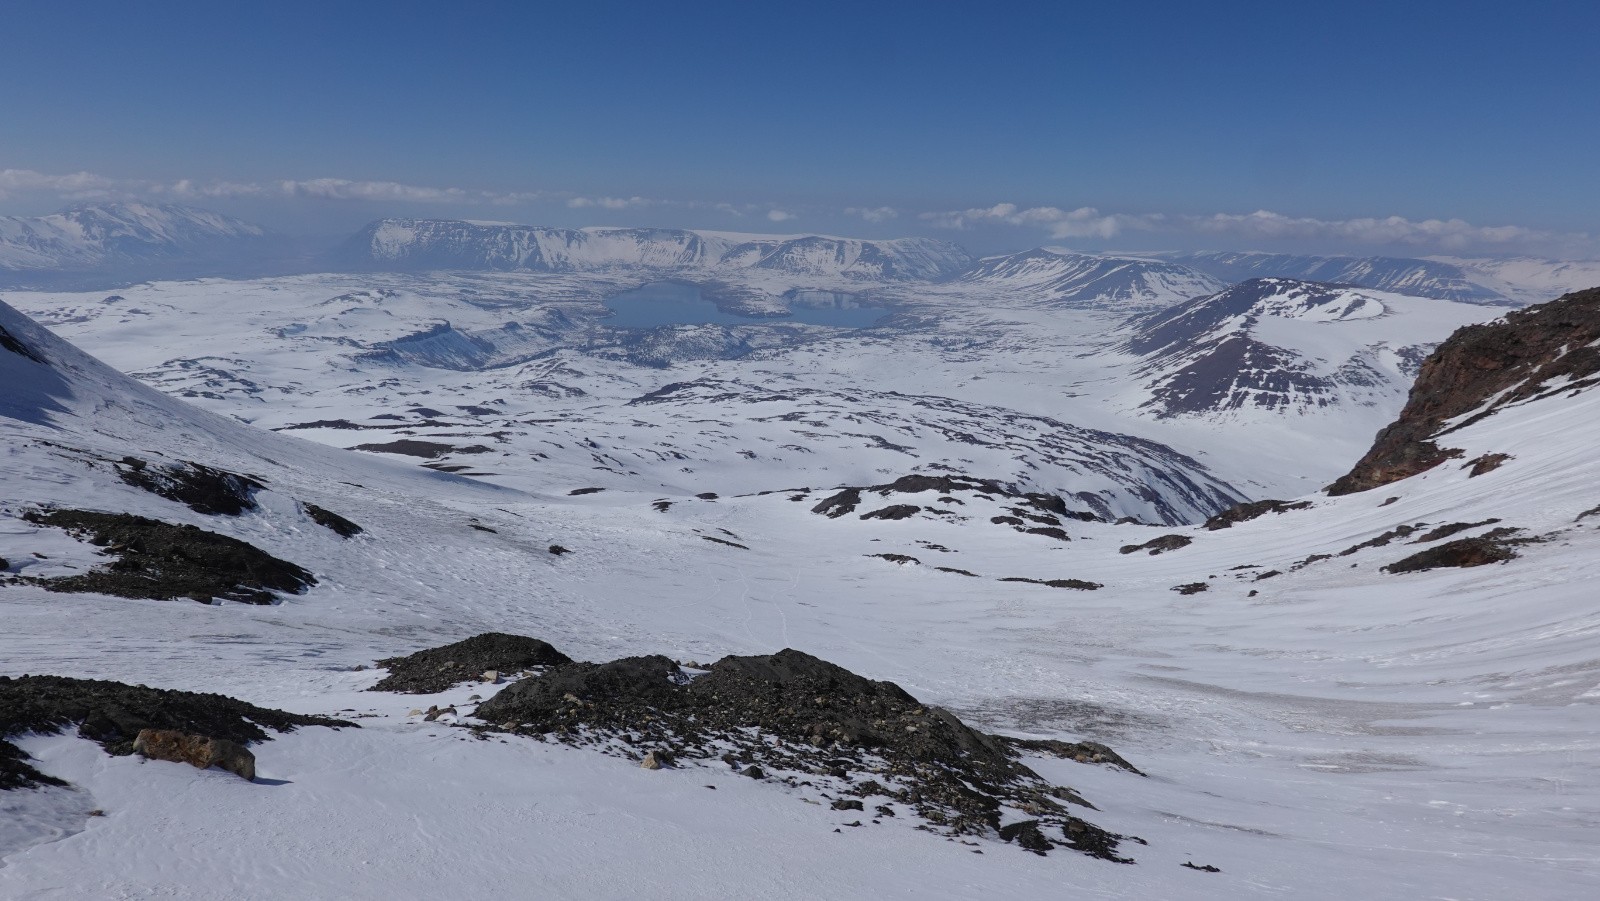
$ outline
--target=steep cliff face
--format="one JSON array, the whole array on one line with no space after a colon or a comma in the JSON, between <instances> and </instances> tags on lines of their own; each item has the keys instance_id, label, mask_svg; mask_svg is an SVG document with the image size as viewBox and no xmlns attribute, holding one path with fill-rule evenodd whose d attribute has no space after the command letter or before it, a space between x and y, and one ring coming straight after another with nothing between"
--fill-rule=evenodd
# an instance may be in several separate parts
<instances>
[{"instance_id":1,"label":"steep cliff face","mask_svg":"<svg viewBox=\"0 0 1600 901\"><path fill-rule=\"evenodd\" d=\"M1600 288L1570 293L1552 302L1509 314L1500 321L1461 328L1424 362L1399 419L1380 431L1371 449L1350 472L1333 483L1327 491L1336 496L1367 490L1418 474L1460 454L1440 441L1452 432L1509 406L1565 393L1576 393L1600 384Z\"/></svg>"}]
</instances>

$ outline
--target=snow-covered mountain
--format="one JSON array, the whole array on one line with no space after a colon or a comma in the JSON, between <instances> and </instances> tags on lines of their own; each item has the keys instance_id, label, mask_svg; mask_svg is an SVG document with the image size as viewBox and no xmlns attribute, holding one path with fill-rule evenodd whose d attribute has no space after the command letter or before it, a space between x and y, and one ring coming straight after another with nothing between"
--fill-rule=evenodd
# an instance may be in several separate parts
<instances>
[{"instance_id":1,"label":"snow-covered mountain","mask_svg":"<svg viewBox=\"0 0 1600 901\"><path fill-rule=\"evenodd\" d=\"M260 227L216 213L178 205L127 202L88 206L36 218L0 217L0 271L41 272L103 270L115 268L142 269L153 264L190 263L243 254L261 246L269 235Z\"/></svg>"},{"instance_id":2,"label":"snow-covered mountain","mask_svg":"<svg viewBox=\"0 0 1600 901\"><path fill-rule=\"evenodd\" d=\"M1248 252L1176 252L1161 254L1161 258L1207 273L1227 283L1235 283L1255 278L1276 277L1350 285L1404 294L1470 303L1509 306L1519 302L1480 282L1458 265L1441 260L1380 257L1315 256Z\"/></svg>"},{"instance_id":3,"label":"snow-covered mountain","mask_svg":"<svg viewBox=\"0 0 1600 901\"><path fill-rule=\"evenodd\" d=\"M1040 248L1025 252L982 259L960 276L960 283L1010 296L1031 299L1049 306L1129 312L1163 307L1221 289L1226 283L1193 268L1152 259L1081 254Z\"/></svg>"},{"instance_id":4,"label":"snow-covered mountain","mask_svg":"<svg viewBox=\"0 0 1600 901\"><path fill-rule=\"evenodd\" d=\"M610 228L569 229L496 223L422 219L384 219L371 223L348 242L335 259L347 266L397 270L468 269L568 272L639 269L663 272L735 273L747 270L766 270L793 275L881 281L932 280L957 272L971 261L965 251L950 243L921 237L879 241L818 236L766 236L668 229Z\"/></svg>"},{"instance_id":5,"label":"snow-covered mountain","mask_svg":"<svg viewBox=\"0 0 1600 901\"><path fill-rule=\"evenodd\" d=\"M1432 345L1453 327L1484 318L1480 308L1443 301L1430 301L1393 293L1282 278L1258 278L1132 320L1122 350L1137 356L1138 408L1158 417L1264 414L1292 417L1373 406L1386 411L1396 405Z\"/></svg>"}]
</instances>

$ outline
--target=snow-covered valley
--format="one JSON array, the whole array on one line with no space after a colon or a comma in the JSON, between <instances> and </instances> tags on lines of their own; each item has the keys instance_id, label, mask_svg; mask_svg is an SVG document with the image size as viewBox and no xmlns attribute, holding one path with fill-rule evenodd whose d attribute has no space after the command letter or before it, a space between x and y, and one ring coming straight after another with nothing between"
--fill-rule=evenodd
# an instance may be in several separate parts
<instances>
[{"instance_id":1,"label":"snow-covered valley","mask_svg":"<svg viewBox=\"0 0 1600 901\"><path fill-rule=\"evenodd\" d=\"M1597 497L1594 458L1600 399L1583 369L1438 438L1458 455L1407 479L1332 498L1319 490L1349 470L1402 408L1424 359L1460 326L1495 320L1506 306L1270 277L1235 285L1166 260L1148 270L1033 254L980 263L965 277L923 245L891 266L864 249L781 244L802 268L727 263L746 242L724 237L702 279L735 307L781 314L799 292L840 292L890 310L873 328L831 328L787 321L632 330L611 325L603 299L664 277L659 265L607 258L549 271L368 272L156 282L97 292L10 291L2 294L0 558L7 560L0 675L49 674L223 694L268 708L351 719L361 728L303 727L255 745L257 780L106 752L72 730L14 738L39 771L71 785L0 792L0 896L26 898L135 897L817 897L1574 898L1600 891L1591 834L1600 822ZM472 706L538 675L470 682L427 697L374 692L379 661L489 631L539 637L580 661L660 653L682 664L795 648L905 691L1000 736L1107 744L1145 774L1026 752L1026 766L1093 803L1082 818L1125 839L1126 866L1060 848L1038 857L991 833L944 840L907 808L878 817L829 806L844 786L820 776L752 779L714 759L649 770L622 756L506 731L473 732ZM55 508L131 514L233 537L313 573L316 583L269 604L140 599L50 588L103 564L108 553L35 515ZM139 472L180 472L188 462L252 478L251 504L236 515L203 512L141 486ZM1490 566L1383 570L1449 542L1476 541L1512 556ZM1220 527L1219 513L1266 498L1307 501ZM315 507L360 525L346 538L314 517ZM548 229L517 253L552 257Z\"/></svg>"}]
</instances>

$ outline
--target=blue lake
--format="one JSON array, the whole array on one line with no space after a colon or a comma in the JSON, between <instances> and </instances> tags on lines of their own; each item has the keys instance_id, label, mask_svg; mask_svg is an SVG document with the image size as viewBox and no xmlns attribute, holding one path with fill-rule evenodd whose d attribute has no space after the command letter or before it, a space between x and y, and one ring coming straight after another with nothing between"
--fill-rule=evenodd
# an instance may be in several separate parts
<instances>
[{"instance_id":1,"label":"blue lake","mask_svg":"<svg viewBox=\"0 0 1600 901\"><path fill-rule=\"evenodd\" d=\"M677 282L660 282L648 284L605 300L604 304L614 314L606 320L607 324L627 328L651 328L673 325L717 324L722 325L756 325L792 322L835 327L858 328L871 326L888 313L888 308L859 306L852 296L830 292L796 292L786 297L791 315L780 317L749 317L725 312L704 296L699 286Z\"/></svg>"}]
</instances>

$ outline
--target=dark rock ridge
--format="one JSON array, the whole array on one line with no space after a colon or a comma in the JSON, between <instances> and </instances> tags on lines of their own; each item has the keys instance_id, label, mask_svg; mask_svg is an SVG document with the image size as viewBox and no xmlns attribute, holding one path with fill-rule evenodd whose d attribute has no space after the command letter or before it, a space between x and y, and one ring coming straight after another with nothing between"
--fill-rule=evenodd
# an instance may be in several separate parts
<instances>
[{"instance_id":1,"label":"dark rock ridge","mask_svg":"<svg viewBox=\"0 0 1600 901\"><path fill-rule=\"evenodd\" d=\"M254 478L189 462L175 465L153 465L134 457L124 457L116 466L117 473L123 482L185 505L200 514L236 516L257 507L252 495L266 487L262 482Z\"/></svg>"},{"instance_id":2,"label":"dark rock ridge","mask_svg":"<svg viewBox=\"0 0 1600 901\"><path fill-rule=\"evenodd\" d=\"M362 533L364 529L352 521L338 514L317 505L306 502L301 502L301 506L307 515L316 523L334 532L344 538L349 538Z\"/></svg>"},{"instance_id":3,"label":"dark rock ridge","mask_svg":"<svg viewBox=\"0 0 1600 901\"><path fill-rule=\"evenodd\" d=\"M1140 544L1125 545L1119 549L1119 553L1125 555L1142 551L1146 551L1152 556L1168 551L1181 549L1193 543L1193 538L1189 536L1180 534L1167 534Z\"/></svg>"},{"instance_id":4,"label":"dark rock ridge","mask_svg":"<svg viewBox=\"0 0 1600 901\"><path fill-rule=\"evenodd\" d=\"M135 741L143 730L169 730L245 745L270 739L267 729L286 733L300 726L354 726L348 722L324 717L300 715L252 705L221 695L157 689L114 682L41 675L0 678L0 790L64 783L33 770L18 747L5 740L26 733L55 734L75 725L79 735L97 742L111 755L132 754Z\"/></svg>"},{"instance_id":5,"label":"dark rock ridge","mask_svg":"<svg viewBox=\"0 0 1600 901\"><path fill-rule=\"evenodd\" d=\"M301 567L272 556L243 541L186 525L176 525L138 516L73 510L31 511L23 515L28 522L60 528L103 548L116 558L107 565L80 575L24 580L54 592L101 593L123 597L163 600L185 598L206 603L218 599L268 605L278 600L274 592L302 593L317 582L312 574Z\"/></svg>"},{"instance_id":6,"label":"dark rock ridge","mask_svg":"<svg viewBox=\"0 0 1600 901\"><path fill-rule=\"evenodd\" d=\"M1419 552L1383 567L1382 572L1395 574L1417 572L1446 567L1466 568L1506 562L1519 556L1514 549L1516 545L1528 543L1533 539L1518 539L1510 537L1521 530L1513 528L1497 528L1484 535L1450 541Z\"/></svg>"},{"instance_id":7,"label":"dark rock ridge","mask_svg":"<svg viewBox=\"0 0 1600 901\"><path fill-rule=\"evenodd\" d=\"M1379 432L1373 446L1352 470L1327 488L1329 495L1345 495L1389 484L1430 469L1462 452L1439 445L1438 439L1511 405L1594 387L1600 376L1600 292L1600 287L1568 294L1552 302L1509 313L1502 321L1460 328L1425 361L1399 418ZM1459 417L1466 417L1448 428L1444 424Z\"/></svg>"},{"instance_id":8,"label":"dark rock ridge","mask_svg":"<svg viewBox=\"0 0 1600 901\"><path fill-rule=\"evenodd\" d=\"M486 671L511 672L570 663L571 659L543 640L502 633L484 633L452 644L378 661L378 665L389 670L389 675L369 690L417 694L439 693L464 682L479 679Z\"/></svg>"},{"instance_id":9,"label":"dark rock ridge","mask_svg":"<svg viewBox=\"0 0 1600 901\"><path fill-rule=\"evenodd\" d=\"M49 365L46 361L24 343L2 327L0 327L0 348L22 356L29 360L42 365Z\"/></svg>"},{"instance_id":10,"label":"dark rock ridge","mask_svg":"<svg viewBox=\"0 0 1600 901\"><path fill-rule=\"evenodd\" d=\"M1213 531L1229 528L1240 523L1250 521L1270 513L1280 514L1296 510L1306 509L1312 506L1310 501L1287 502L1269 499L1238 504L1206 520L1203 527Z\"/></svg>"},{"instance_id":11,"label":"dark rock ridge","mask_svg":"<svg viewBox=\"0 0 1600 901\"><path fill-rule=\"evenodd\" d=\"M991 479L984 479L958 474L910 474L886 484L842 488L812 507L812 512L832 518L838 518L854 512L863 502L863 493L875 493L886 498L895 494L914 494L935 493L939 502L947 504L966 504L954 495L962 493L974 493L995 502L1011 501L1018 505L1009 508L1012 514L990 517L992 523L1012 526L1016 531L1049 536L1062 540L1072 540L1060 527L1062 517L1079 521L1097 521L1105 518L1093 512L1071 510L1063 497L1043 492L1024 492ZM907 504L892 504L859 515L862 520L900 520L910 518L926 511L937 513L946 512L941 508Z\"/></svg>"},{"instance_id":12,"label":"dark rock ridge","mask_svg":"<svg viewBox=\"0 0 1600 901\"><path fill-rule=\"evenodd\" d=\"M1003 810L1024 810L1037 821L1040 840L1029 851L1064 845L1104 859L1128 861L1116 853L1121 838L1068 813L1062 801L1083 802L1071 789L1053 786L1017 761L1014 749L1000 738L971 729L946 709L924 706L894 683L871 680L802 652L788 649L769 656L726 657L701 671L687 671L664 656L629 657L603 664L567 663L514 683L477 708L476 716L503 729L639 757L661 750L679 766L724 764L756 778L780 780L790 786L863 798L880 796L909 807L925 820L925 830L954 836L999 833Z\"/></svg>"}]
</instances>

